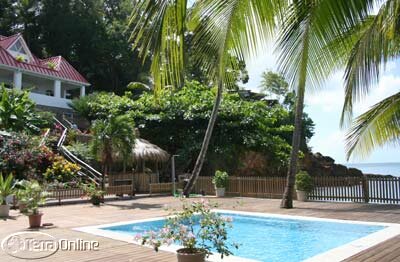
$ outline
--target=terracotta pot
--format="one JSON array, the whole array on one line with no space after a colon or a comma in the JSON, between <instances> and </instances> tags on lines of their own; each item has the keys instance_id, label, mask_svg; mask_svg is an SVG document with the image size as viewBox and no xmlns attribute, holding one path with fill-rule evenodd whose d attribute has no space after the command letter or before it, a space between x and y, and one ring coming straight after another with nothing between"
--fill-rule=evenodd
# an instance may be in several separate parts
<instances>
[{"instance_id":1,"label":"terracotta pot","mask_svg":"<svg viewBox=\"0 0 400 262\"><path fill-rule=\"evenodd\" d=\"M306 202L308 199L308 192L304 191L296 190L297 196L297 200L302 202Z\"/></svg>"},{"instance_id":2,"label":"terracotta pot","mask_svg":"<svg viewBox=\"0 0 400 262\"><path fill-rule=\"evenodd\" d=\"M215 190L216 192L216 196L219 197L224 197L225 193L225 188L216 188Z\"/></svg>"},{"instance_id":3,"label":"terracotta pot","mask_svg":"<svg viewBox=\"0 0 400 262\"><path fill-rule=\"evenodd\" d=\"M37 228L41 226L42 215L44 214L40 213L38 214L33 214L28 216L29 218L29 222L30 228Z\"/></svg>"},{"instance_id":4,"label":"terracotta pot","mask_svg":"<svg viewBox=\"0 0 400 262\"><path fill-rule=\"evenodd\" d=\"M7 204L5 205L0 205L0 217L7 217L9 216L9 212L10 208Z\"/></svg>"},{"instance_id":5,"label":"terracotta pot","mask_svg":"<svg viewBox=\"0 0 400 262\"><path fill-rule=\"evenodd\" d=\"M186 249L188 248L177 249L177 256L178 262L205 262L205 260L206 254L204 250L195 249L194 251L196 252L189 252L194 250Z\"/></svg>"}]
</instances>

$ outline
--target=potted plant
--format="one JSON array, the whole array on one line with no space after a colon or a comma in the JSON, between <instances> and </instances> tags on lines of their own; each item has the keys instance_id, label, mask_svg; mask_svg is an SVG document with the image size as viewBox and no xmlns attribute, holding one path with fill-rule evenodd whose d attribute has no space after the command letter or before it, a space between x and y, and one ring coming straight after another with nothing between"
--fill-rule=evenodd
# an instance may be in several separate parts
<instances>
[{"instance_id":1,"label":"potted plant","mask_svg":"<svg viewBox=\"0 0 400 262\"><path fill-rule=\"evenodd\" d=\"M18 206L20 213L25 213L27 205L25 201L28 199L25 193L26 191L25 189L27 184L30 183L26 180L21 180L17 182L15 187L16 189L16 195L18 203Z\"/></svg>"},{"instance_id":2,"label":"potted plant","mask_svg":"<svg viewBox=\"0 0 400 262\"><path fill-rule=\"evenodd\" d=\"M212 180L212 182L215 186L216 194L217 197L223 197L225 194L225 188L227 187L228 183L229 176L228 176L227 172L217 170L215 173L215 175Z\"/></svg>"},{"instance_id":3,"label":"potted plant","mask_svg":"<svg viewBox=\"0 0 400 262\"><path fill-rule=\"evenodd\" d=\"M297 200L302 201L307 201L308 197L308 195L313 189L313 184L311 176L305 171L300 171L296 176L295 187L296 185Z\"/></svg>"},{"instance_id":4,"label":"potted plant","mask_svg":"<svg viewBox=\"0 0 400 262\"><path fill-rule=\"evenodd\" d=\"M24 212L29 218L29 222L30 228L37 228L41 226L41 222L43 213L39 212L39 206L44 204L49 194L47 193L37 181L33 180L34 181L26 181L24 184L23 193L19 195L22 198L18 200L22 203L26 205Z\"/></svg>"},{"instance_id":5,"label":"potted plant","mask_svg":"<svg viewBox=\"0 0 400 262\"><path fill-rule=\"evenodd\" d=\"M228 249L232 246L238 249L238 245L233 243L227 243L228 235L228 229L232 227L232 218L221 215L212 211L211 206L207 201L202 200L188 204L184 204L182 211L176 211L170 214L164 227L158 231L149 231L135 236L135 240L140 242L143 245L150 244L157 252L162 245L169 245L173 243L177 243L183 247L177 250L177 262L204 262L206 257L212 254L211 250L215 250L222 257L234 254Z\"/></svg>"},{"instance_id":6,"label":"potted plant","mask_svg":"<svg viewBox=\"0 0 400 262\"><path fill-rule=\"evenodd\" d=\"M100 204L103 200L104 195L104 191L98 189L96 185L97 184L91 183L93 184L84 184L83 183L82 188L85 194L90 200L93 205L97 206L101 205Z\"/></svg>"},{"instance_id":7,"label":"potted plant","mask_svg":"<svg viewBox=\"0 0 400 262\"><path fill-rule=\"evenodd\" d=\"M10 207L7 203L7 197L15 193L15 189L14 187L15 185L13 181L13 174L9 174L5 180L3 176L0 172L0 217L8 217L9 215L9 211Z\"/></svg>"}]
</instances>

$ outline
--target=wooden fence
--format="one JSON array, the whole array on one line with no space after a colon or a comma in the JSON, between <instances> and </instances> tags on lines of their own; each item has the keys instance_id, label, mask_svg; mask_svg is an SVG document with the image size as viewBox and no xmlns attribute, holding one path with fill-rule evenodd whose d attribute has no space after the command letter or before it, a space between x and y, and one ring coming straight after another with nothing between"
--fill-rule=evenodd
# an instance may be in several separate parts
<instances>
[{"instance_id":1,"label":"wooden fence","mask_svg":"<svg viewBox=\"0 0 400 262\"><path fill-rule=\"evenodd\" d=\"M395 204L400 204L400 177L314 177L314 189L309 198L310 200L329 201L359 202L372 203Z\"/></svg>"},{"instance_id":2,"label":"wooden fence","mask_svg":"<svg viewBox=\"0 0 400 262\"><path fill-rule=\"evenodd\" d=\"M256 197L273 198L281 198L283 194L285 187L286 179L283 177L230 177L226 190L226 194L230 196ZM215 194L215 188L212 182L212 177L199 177L195 185L193 192L201 194L202 193L211 195Z\"/></svg>"},{"instance_id":3,"label":"wooden fence","mask_svg":"<svg viewBox=\"0 0 400 262\"><path fill-rule=\"evenodd\" d=\"M327 177L313 177L314 189L309 195L309 200L320 201L355 202L392 204L400 204L400 177ZM272 198L281 198L284 192L286 180L284 177L230 177L226 191L226 195L231 196L253 197ZM212 177L199 177L194 187L193 193L211 195L215 195L215 189L212 183ZM172 183L164 183L162 184L150 184L150 193L168 193L172 192ZM182 184L177 184L177 188L182 188Z\"/></svg>"},{"instance_id":4,"label":"wooden fence","mask_svg":"<svg viewBox=\"0 0 400 262\"><path fill-rule=\"evenodd\" d=\"M138 173L128 173L126 174L113 174L108 177L108 182L110 186L112 186L133 185L135 192L144 193L148 193L150 189L150 184L153 183L158 183L158 175L156 174Z\"/></svg>"},{"instance_id":5,"label":"wooden fence","mask_svg":"<svg viewBox=\"0 0 400 262\"><path fill-rule=\"evenodd\" d=\"M48 190L46 191L50 194L49 199L50 200L57 200L60 205L63 200L77 199L81 198L85 198L85 194L82 188L67 188L65 189L54 189ZM105 189L105 196L116 195L122 195L126 194L131 196L135 194L134 188L130 185L120 185L118 186L107 186Z\"/></svg>"}]
</instances>

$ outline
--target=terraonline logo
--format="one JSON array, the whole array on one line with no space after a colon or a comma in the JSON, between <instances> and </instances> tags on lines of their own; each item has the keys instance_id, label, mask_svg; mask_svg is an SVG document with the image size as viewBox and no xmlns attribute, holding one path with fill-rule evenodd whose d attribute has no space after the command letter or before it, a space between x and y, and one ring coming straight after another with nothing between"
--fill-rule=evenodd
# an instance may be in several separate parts
<instances>
[{"instance_id":1,"label":"terraonline logo","mask_svg":"<svg viewBox=\"0 0 400 262\"><path fill-rule=\"evenodd\" d=\"M37 259L49 257L59 251L86 251L90 250L97 251L99 246L99 241L87 241L80 239L71 240L63 239L58 239L48 234L40 232L19 232L6 236L1 243L1 247L5 253L16 258L25 259Z\"/></svg>"}]
</instances>

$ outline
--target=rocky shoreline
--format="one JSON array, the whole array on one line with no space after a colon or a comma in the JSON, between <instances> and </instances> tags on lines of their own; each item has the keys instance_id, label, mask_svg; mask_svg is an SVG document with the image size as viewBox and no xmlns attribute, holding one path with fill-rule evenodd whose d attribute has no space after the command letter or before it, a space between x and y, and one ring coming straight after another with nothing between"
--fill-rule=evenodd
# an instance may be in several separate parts
<instances>
[{"instance_id":1,"label":"rocky shoreline","mask_svg":"<svg viewBox=\"0 0 400 262\"><path fill-rule=\"evenodd\" d=\"M325 156L318 152L316 153L309 153L305 154L304 158L300 162L300 169L305 170L312 176L342 176L359 177L363 176L376 177L394 177L391 175L369 174L365 174L360 170L356 168L350 168L344 165L340 164L336 164L334 159L328 156Z\"/></svg>"}]
</instances>

